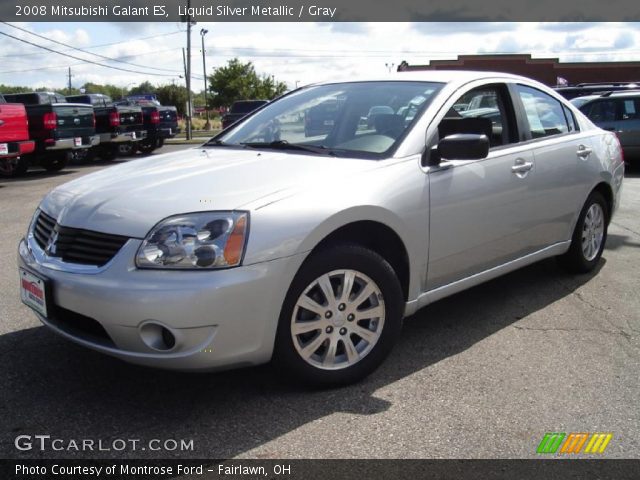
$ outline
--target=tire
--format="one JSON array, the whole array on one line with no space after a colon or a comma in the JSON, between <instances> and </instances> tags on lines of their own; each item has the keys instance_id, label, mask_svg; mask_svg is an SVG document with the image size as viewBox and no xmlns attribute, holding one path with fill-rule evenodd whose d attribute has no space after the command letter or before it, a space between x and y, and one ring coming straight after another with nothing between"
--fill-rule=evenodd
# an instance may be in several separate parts
<instances>
[{"instance_id":1,"label":"tire","mask_svg":"<svg viewBox=\"0 0 640 480\"><path fill-rule=\"evenodd\" d=\"M0 159L0 177L9 178L17 177L23 175L27 172L29 165L28 158L23 156L21 157L16 157L12 158Z\"/></svg>"},{"instance_id":2,"label":"tire","mask_svg":"<svg viewBox=\"0 0 640 480\"><path fill-rule=\"evenodd\" d=\"M400 335L404 310L404 299L398 279L391 265L377 253L357 245L341 244L319 251L307 259L296 275L286 296L280 315L274 351L274 364L299 382L312 386L334 386L350 384L359 381L375 370L387 356ZM342 288L345 283L351 285L350 294L342 298ZM378 314L377 316L367 316L366 311ZM327 296L321 292L327 292L328 284L331 289ZM327 300L333 294L333 300Z\"/></svg>"},{"instance_id":3,"label":"tire","mask_svg":"<svg viewBox=\"0 0 640 480\"><path fill-rule=\"evenodd\" d=\"M157 140L155 139L148 139L142 141L138 143L138 149L141 153L145 154L149 154L153 152L157 147Z\"/></svg>"},{"instance_id":4,"label":"tire","mask_svg":"<svg viewBox=\"0 0 640 480\"><path fill-rule=\"evenodd\" d=\"M571 244L568 252L558 258L562 267L572 273L587 273L593 271L600 259L606 242L609 219L609 206L601 193L595 191L590 194L581 211L573 234Z\"/></svg>"},{"instance_id":5,"label":"tire","mask_svg":"<svg viewBox=\"0 0 640 480\"><path fill-rule=\"evenodd\" d=\"M48 155L42 160L42 165L47 171L52 172L56 172L61 170L66 167L70 160L72 156L71 151L66 151Z\"/></svg>"},{"instance_id":6,"label":"tire","mask_svg":"<svg viewBox=\"0 0 640 480\"><path fill-rule=\"evenodd\" d=\"M112 161L116 159L118 155L118 147L113 145L109 145L111 146L105 146L100 148L99 152L99 156L102 160L107 161Z\"/></svg>"}]
</instances>

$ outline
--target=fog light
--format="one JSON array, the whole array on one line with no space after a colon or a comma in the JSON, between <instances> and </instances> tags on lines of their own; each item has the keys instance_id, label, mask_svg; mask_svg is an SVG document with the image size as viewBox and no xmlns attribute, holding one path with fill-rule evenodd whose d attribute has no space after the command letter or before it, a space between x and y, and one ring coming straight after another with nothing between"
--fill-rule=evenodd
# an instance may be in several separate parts
<instances>
[{"instance_id":1,"label":"fog light","mask_svg":"<svg viewBox=\"0 0 640 480\"><path fill-rule=\"evenodd\" d=\"M167 328L155 322L148 322L140 327L140 336L143 342L150 348L159 351L169 351L175 347L176 341L174 334Z\"/></svg>"}]
</instances>

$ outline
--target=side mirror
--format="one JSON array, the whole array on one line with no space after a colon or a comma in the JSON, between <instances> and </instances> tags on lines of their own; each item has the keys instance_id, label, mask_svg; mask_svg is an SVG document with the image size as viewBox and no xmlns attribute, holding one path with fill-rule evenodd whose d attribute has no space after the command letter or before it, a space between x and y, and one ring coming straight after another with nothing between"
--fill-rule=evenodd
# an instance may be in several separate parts
<instances>
[{"instance_id":1,"label":"side mirror","mask_svg":"<svg viewBox=\"0 0 640 480\"><path fill-rule=\"evenodd\" d=\"M486 135L472 134L454 134L446 137L439 141L436 149L438 154L432 156L438 159L438 164L440 159L457 160L479 160L487 157L489 150L489 141Z\"/></svg>"}]
</instances>

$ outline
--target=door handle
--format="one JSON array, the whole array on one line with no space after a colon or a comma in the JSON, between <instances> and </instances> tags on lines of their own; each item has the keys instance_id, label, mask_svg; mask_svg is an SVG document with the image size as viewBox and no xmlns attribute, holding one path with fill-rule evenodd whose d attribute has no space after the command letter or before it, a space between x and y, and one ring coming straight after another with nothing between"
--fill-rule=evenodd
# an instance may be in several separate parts
<instances>
[{"instance_id":1,"label":"door handle","mask_svg":"<svg viewBox=\"0 0 640 480\"><path fill-rule=\"evenodd\" d=\"M578 157L582 158L583 159L587 159L592 152L592 149L581 144L578 147L577 153Z\"/></svg>"},{"instance_id":2,"label":"door handle","mask_svg":"<svg viewBox=\"0 0 640 480\"><path fill-rule=\"evenodd\" d=\"M519 173L523 173L527 172L533 168L533 163L531 162L527 162L522 159L517 159L515 165L511 167L512 172L517 174Z\"/></svg>"}]
</instances>

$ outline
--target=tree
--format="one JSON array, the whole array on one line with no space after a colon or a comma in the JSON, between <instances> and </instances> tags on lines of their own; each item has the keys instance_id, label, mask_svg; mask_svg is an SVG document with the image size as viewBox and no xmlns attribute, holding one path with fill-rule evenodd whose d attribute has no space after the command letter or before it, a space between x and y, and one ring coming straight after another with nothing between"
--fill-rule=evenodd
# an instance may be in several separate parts
<instances>
[{"instance_id":1,"label":"tree","mask_svg":"<svg viewBox=\"0 0 640 480\"><path fill-rule=\"evenodd\" d=\"M187 91L186 87L170 84L158 87L155 92L159 101L163 105L167 105L176 106L179 115L184 115L187 101Z\"/></svg>"},{"instance_id":2,"label":"tree","mask_svg":"<svg viewBox=\"0 0 640 480\"><path fill-rule=\"evenodd\" d=\"M101 85L103 84L96 84L91 82L87 82L82 87L85 93L98 93L106 95L113 99L119 99L122 95L123 89L115 85L109 84Z\"/></svg>"},{"instance_id":3,"label":"tree","mask_svg":"<svg viewBox=\"0 0 640 480\"><path fill-rule=\"evenodd\" d=\"M263 75L258 75L252 62L243 63L235 57L225 66L215 69L213 74L209 78L209 89L211 93L209 104L214 107L229 106L236 100L253 99L273 99L286 91L288 86L283 82L276 82L273 76Z\"/></svg>"},{"instance_id":4,"label":"tree","mask_svg":"<svg viewBox=\"0 0 640 480\"><path fill-rule=\"evenodd\" d=\"M157 88L152 85L149 81L145 81L143 82L137 86L132 88L129 93L132 95L147 94L152 94L156 93Z\"/></svg>"}]
</instances>

